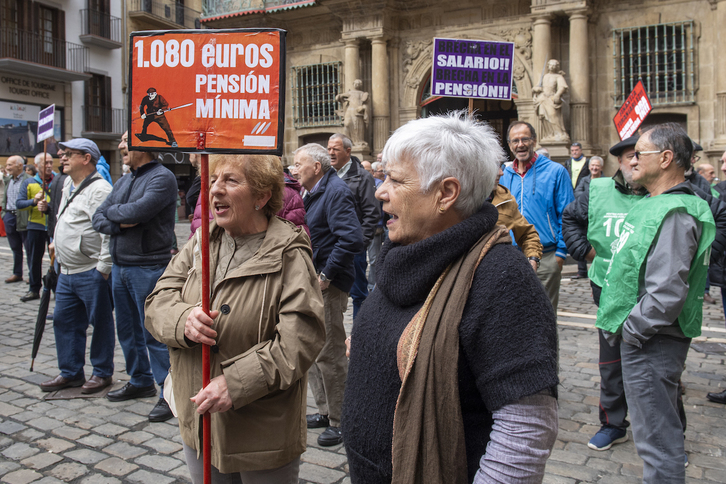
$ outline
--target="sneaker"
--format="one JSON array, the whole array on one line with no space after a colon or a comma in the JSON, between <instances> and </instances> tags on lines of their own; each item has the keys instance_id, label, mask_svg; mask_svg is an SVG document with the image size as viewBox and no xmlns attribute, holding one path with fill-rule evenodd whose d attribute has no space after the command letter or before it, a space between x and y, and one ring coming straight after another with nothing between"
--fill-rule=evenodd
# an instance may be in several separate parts
<instances>
[{"instance_id":1,"label":"sneaker","mask_svg":"<svg viewBox=\"0 0 726 484\"><path fill-rule=\"evenodd\" d=\"M684 454L685 459L684 466L685 467L687 468L689 465L688 455L686 454Z\"/></svg>"},{"instance_id":2,"label":"sneaker","mask_svg":"<svg viewBox=\"0 0 726 484\"><path fill-rule=\"evenodd\" d=\"M340 444L343 442L342 433L341 429L338 427L334 427L330 426L323 433L319 435L317 441L320 446L332 446Z\"/></svg>"},{"instance_id":3,"label":"sneaker","mask_svg":"<svg viewBox=\"0 0 726 484\"><path fill-rule=\"evenodd\" d=\"M588 447L594 450L602 451L610 449L615 444L626 442L628 439L627 430L606 425L603 425L601 428L589 442Z\"/></svg>"}]
</instances>

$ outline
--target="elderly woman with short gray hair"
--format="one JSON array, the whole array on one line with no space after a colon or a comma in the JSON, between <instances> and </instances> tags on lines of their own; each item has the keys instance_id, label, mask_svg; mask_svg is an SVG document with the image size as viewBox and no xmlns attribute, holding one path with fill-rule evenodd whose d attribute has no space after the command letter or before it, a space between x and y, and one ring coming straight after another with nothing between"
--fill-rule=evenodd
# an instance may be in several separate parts
<instances>
[{"instance_id":1,"label":"elderly woman with short gray hair","mask_svg":"<svg viewBox=\"0 0 726 484\"><path fill-rule=\"evenodd\" d=\"M540 482L557 433L557 340L555 316L547 295L524 255L512 245L506 228L497 225L498 211L486 200L493 189L498 168L505 155L492 128L461 113L410 121L391 136L382 153L387 178L375 194L391 218L388 222L389 235L376 264L377 289L368 297L355 321L351 340L349 369L343 411L343 432L352 483L427 483Z\"/></svg>"}]
</instances>

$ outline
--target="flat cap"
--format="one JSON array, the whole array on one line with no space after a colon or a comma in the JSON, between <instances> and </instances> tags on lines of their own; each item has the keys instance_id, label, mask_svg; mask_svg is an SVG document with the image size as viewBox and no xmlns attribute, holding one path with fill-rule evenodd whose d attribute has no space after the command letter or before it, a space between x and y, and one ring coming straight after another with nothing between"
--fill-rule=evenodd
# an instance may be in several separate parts
<instances>
[{"instance_id":1,"label":"flat cap","mask_svg":"<svg viewBox=\"0 0 726 484\"><path fill-rule=\"evenodd\" d=\"M90 154L94 162L97 162L101 156L101 152L95 142L85 138L76 138L68 141L60 142L59 145L62 149L72 149L84 152Z\"/></svg>"},{"instance_id":2,"label":"flat cap","mask_svg":"<svg viewBox=\"0 0 726 484\"><path fill-rule=\"evenodd\" d=\"M625 139L621 141L610 148L609 151L613 156L620 156L625 149L628 148L634 147L640 137L637 134Z\"/></svg>"}]
</instances>

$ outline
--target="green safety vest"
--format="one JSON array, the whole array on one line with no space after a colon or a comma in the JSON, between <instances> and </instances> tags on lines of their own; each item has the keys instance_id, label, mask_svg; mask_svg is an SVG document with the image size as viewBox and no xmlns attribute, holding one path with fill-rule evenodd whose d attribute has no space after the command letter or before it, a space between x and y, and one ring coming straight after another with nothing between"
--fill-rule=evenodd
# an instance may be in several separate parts
<instances>
[{"instance_id":1,"label":"green safety vest","mask_svg":"<svg viewBox=\"0 0 726 484\"><path fill-rule=\"evenodd\" d=\"M659 232L662 222L669 213L676 211L684 211L695 218L701 224L701 235L696 254L692 261L688 279L689 290L682 310L677 319L681 330L686 337L691 338L701 335L703 296L710 256L710 247L715 235L715 223L708 204L694 195L678 194L664 194L659 196L644 198L634 205L622 224L619 238L606 274L595 326L611 333L619 334L624 323L638 300L639 281L644 273L648 253Z\"/></svg>"},{"instance_id":2,"label":"green safety vest","mask_svg":"<svg viewBox=\"0 0 726 484\"><path fill-rule=\"evenodd\" d=\"M587 239L595 250L596 254L588 272L589 279L595 284L602 288L616 240L620 235L622 225L632 206L644 197L641 195L629 195L621 193L615 186L615 181L611 178L601 178L591 180L589 191L588 224Z\"/></svg>"}]
</instances>

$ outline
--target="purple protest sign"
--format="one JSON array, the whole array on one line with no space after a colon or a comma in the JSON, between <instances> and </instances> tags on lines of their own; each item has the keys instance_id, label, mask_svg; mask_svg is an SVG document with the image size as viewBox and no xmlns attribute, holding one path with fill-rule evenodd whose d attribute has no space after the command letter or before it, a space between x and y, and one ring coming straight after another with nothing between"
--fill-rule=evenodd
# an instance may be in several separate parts
<instances>
[{"instance_id":1,"label":"purple protest sign","mask_svg":"<svg viewBox=\"0 0 726 484\"><path fill-rule=\"evenodd\" d=\"M37 142L42 141L54 135L54 116L55 104L53 104L39 112L37 132Z\"/></svg>"},{"instance_id":2,"label":"purple protest sign","mask_svg":"<svg viewBox=\"0 0 726 484\"><path fill-rule=\"evenodd\" d=\"M431 90L432 96L458 97L484 99L500 99L509 100L512 96L512 80L514 44L510 42L504 42L461 39L434 38L433 60Z\"/></svg>"}]
</instances>

